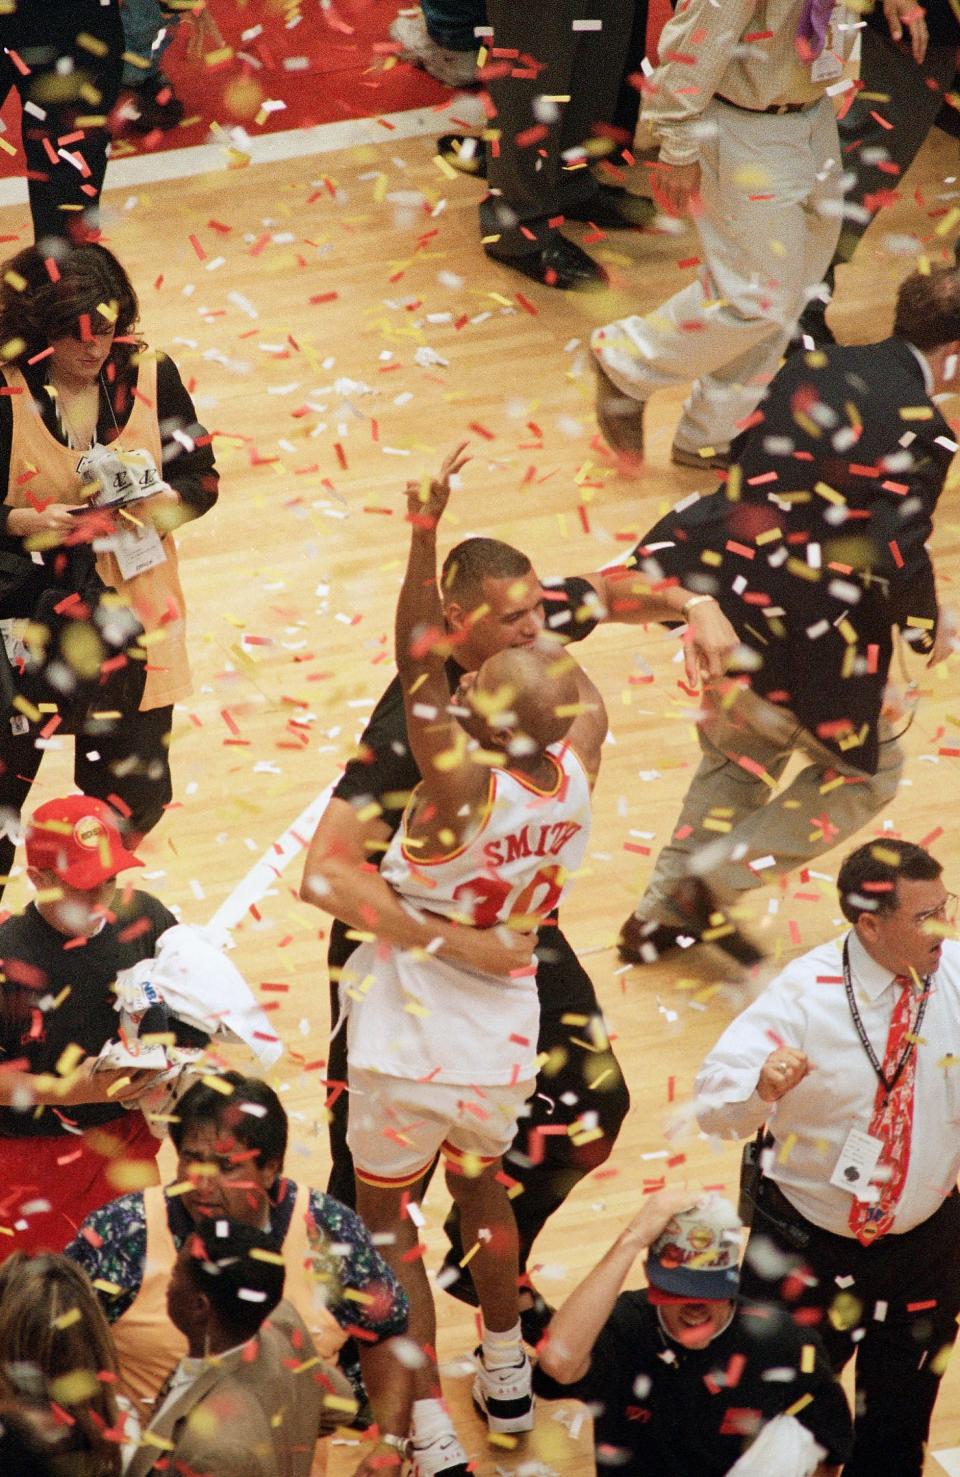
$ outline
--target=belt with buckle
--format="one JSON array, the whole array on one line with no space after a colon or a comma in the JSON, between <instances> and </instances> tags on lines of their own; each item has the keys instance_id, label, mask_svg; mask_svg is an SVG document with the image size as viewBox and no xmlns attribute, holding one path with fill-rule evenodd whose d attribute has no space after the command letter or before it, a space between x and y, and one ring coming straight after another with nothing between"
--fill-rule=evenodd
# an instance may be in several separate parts
<instances>
[{"instance_id":1,"label":"belt with buckle","mask_svg":"<svg viewBox=\"0 0 960 1477\"><path fill-rule=\"evenodd\" d=\"M739 111L757 115L781 115L802 113L813 107L818 99L813 102L797 103L788 103L773 105L760 109L751 108L735 102L720 94L716 95L718 101Z\"/></svg>"}]
</instances>

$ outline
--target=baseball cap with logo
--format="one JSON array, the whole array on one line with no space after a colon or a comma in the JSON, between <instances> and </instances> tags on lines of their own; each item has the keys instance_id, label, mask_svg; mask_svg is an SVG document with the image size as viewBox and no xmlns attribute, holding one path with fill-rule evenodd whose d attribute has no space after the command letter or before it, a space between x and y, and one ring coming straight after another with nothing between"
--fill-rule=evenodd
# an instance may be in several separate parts
<instances>
[{"instance_id":1,"label":"baseball cap with logo","mask_svg":"<svg viewBox=\"0 0 960 1477\"><path fill-rule=\"evenodd\" d=\"M732 1204L719 1195L709 1194L673 1217L649 1249L646 1265L650 1302L656 1304L687 1301L722 1301L736 1298L739 1290L740 1221Z\"/></svg>"},{"instance_id":2,"label":"baseball cap with logo","mask_svg":"<svg viewBox=\"0 0 960 1477\"><path fill-rule=\"evenodd\" d=\"M102 800L79 795L48 800L34 812L26 828L25 842L28 867L54 872L68 886L83 890L93 889L125 869L144 865L121 841L119 815Z\"/></svg>"}]
</instances>

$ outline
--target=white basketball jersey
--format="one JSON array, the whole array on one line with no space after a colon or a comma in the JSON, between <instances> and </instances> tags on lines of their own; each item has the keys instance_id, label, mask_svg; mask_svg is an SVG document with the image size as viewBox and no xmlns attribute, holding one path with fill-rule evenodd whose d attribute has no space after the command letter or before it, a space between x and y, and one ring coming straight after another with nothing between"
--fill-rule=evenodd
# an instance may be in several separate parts
<instances>
[{"instance_id":1,"label":"white basketball jersey","mask_svg":"<svg viewBox=\"0 0 960 1477\"><path fill-rule=\"evenodd\" d=\"M351 1064L408 1079L480 1086L532 1081L536 1074L539 1004L533 970L514 979L488 975L442 957L416 956L381 943L363 943L344 967L340 997L348 1012L348 1048ZM548 751L554 767L554 782L542 791L525 777L508 770L492 771L487 814L477 833L453 854L437 859L417 857L402 825L388 848L380 871L402 896L433 912L483 928L512 919L529 932L555 911L569 878L583 863L590 832L590 786L580 760L571 749L558 744Z\"/></svg>"},{"instance_id":2,"label":"white basketball jersey","mask_svg":"<svg viewBox=\"0 0 960 1477\"><path fill-rule=\"evenodd\" d=\"M491 770L487 815L479 831L456 851L436 860L423 856L407 837L406 817L387 850L381 868L382 875L400 895L446 917L478 927L490 927L510 919L530 921L524 925L528 931L555 912L570 876L581 868L589 838L591 817L590 788L581 760L569 746L555 745L546 751L555 771L550 788L540 789L525 776L509 769Z\"/></svg>"}]
</instances>

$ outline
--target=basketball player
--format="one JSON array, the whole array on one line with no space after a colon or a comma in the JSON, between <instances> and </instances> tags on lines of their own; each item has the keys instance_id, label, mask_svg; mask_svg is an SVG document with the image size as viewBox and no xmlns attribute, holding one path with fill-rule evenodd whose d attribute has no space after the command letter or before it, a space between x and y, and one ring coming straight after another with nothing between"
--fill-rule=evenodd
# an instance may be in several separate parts
<instances>
[{"instance_id":1,"label":"basketball player","mask_svg":"<svg viewBox=\"0 0 960 1477\"><path fill-rule=\"evenodd\" d=\"M460 1211L464 1242L483 1317L481 1362L472 1392L493 1433L517 1433L533 1428L530 1364L520 1341L517 1229L500 1164L535 1081L539 1011L532 954L533 931L556 907L567 880L582 864L589 835L591 790L607 725L600 693L560 646L511 647L492 656L460 684L452 713L445 664L450 648L436 582L436 527L449 496L450 478L465 462L462 445L446 459L437 480L408 486L411 551L397 609L396 647L410 746L422 777L377 873L345 872L317 902L346 922L378 936L353 953L340 983L347 1019L350 1147L357 1175L357 1209L372 1231L394 1237L381 1248L411 1299L410 1334L422 1347L435 1345L435 1312L408 1208L439 1150L445 1159L447 1183ZM435 1371L427 1364L415 1375L414 1464L422 1474L465 1471L467 1459L440 1400ZM490 950L490 962L469 963L465 946L439 924L427 949L410 949L412 908L461 923ZM395 891L386 910L380 901L388 883ZM526 936L511 946L509 929Z\"/></svg>"}]
</instances>

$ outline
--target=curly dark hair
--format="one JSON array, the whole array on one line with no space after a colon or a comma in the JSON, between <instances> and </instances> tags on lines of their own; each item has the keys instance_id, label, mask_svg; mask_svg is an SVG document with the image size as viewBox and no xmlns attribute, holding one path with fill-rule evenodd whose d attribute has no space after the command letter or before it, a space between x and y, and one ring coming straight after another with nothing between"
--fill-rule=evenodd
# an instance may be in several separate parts
<instances>
[{"instance_id":1,"label":"curly dark hair","mask_svg":"<svg viewBox=\"0 0 960 1477\"><path fill-rule=\"evenodd\" d=\"M34 246L26 248L0 265L0 362L20 369L58 338L114 331L117 338L110 358L122 369L144 345L135 332L140 310L137 295L124 268L112 253L99 244L89 243L68 250L59 260L44 255ZM101 313L101 306L109 309L109 315Z\"/></svg>"}]
</instances>

